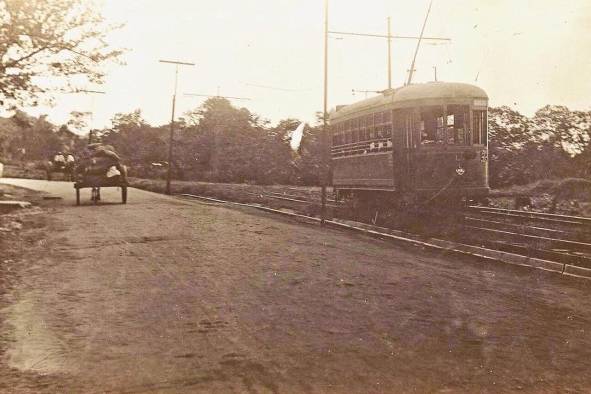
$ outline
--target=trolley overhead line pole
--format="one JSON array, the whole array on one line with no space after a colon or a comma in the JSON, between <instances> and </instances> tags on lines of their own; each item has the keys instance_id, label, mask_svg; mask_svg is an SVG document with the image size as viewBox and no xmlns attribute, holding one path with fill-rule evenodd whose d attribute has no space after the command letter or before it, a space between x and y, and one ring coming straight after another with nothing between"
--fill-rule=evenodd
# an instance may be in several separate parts
<instances>
[{"instance_id":1,"label":"trolley overhead line pole","mask_svg":"<svg viewBox=\"0 0 591 394\"><path fill-rule=\"evenodd\" d=\"M323 115L323 126L321 140L321 190L321 225L324 226L326 218L326 190L328 174L328 150L327 137L328 95L327 97L328 89L328 8L328 0L324 0L324 5L324 80Z\"/></svg>"},{"instance_id":2,"label":"trolley overhead line pole","mask_svg":"<svg viewBox=\"0 0 591 394\"><path fill-rule=\"evenodd\" d=\"M376 34L362 33L352 32L332 31L328 31L329 34L343 35L363 37L383 38L387 38L387 67L388 89L392 89L391 58L391 43L392 39L408 39L419 40L419 42L422 40L441 41L445 41L449 42L452 39L443 37L427 37L419 36L391 35L391 18L387 17L387 35ZM424 24L423 26L423 32L424 30Z\"/></svg>"},{"instance_id":3,"label":"trolley overhead line pole","mask_svg":"<svg viewBox=\"0 0 591 394\"><path fill-rule=\"evenodd\" d=\"M195 63L177 61L169 60L159 60L159 62L164 63L175 64L175 77L174 90L172 100L172 110L170 128L169 150L168 155L167 177L166 188L166 194L171 195L171 170L173 159L173 150L174 128L174 124L175 110L176 100L178 81L178 75L179 65L191 66L195 66Z\"/></svg>"},{"instance_id":4,"label":"trolley overhead line pole","mask_svg":"<svg viewBox=\"0 0 591 394\"><path fill-rule=\"evenodd\" d=\"M92 127L94 115L93 116L94 106L94 96L91 96L90 120L89 129L88 144L92 143ZM91 95L98 94L106 94L106 92L102 91L94 90L82 89L78 89L73 92L76 93L80 93L93 94Z\"/></svg>"}]
</instances>

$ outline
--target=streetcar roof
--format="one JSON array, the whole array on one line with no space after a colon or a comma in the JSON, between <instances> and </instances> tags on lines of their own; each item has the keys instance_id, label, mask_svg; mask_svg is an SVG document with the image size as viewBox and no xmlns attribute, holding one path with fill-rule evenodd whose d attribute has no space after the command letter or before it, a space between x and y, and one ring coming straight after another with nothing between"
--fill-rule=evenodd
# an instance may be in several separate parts
<instances>
[{"instance_id":1,"label":"streetcar roof","mask_svg":"<svg viewBox=\"0 0 591 394\"><path fill-rule=\"evenodd\" d=\"M345 106L337 110L332 112L330 117L334 119L360 112L382 107L409 107L415 105L423 105L422 101L426 102L439 99L452 99L456 98L477 99L488 99L486 92L482 89L474 85L463 83L441 82L430 82L428 83L414 84L394 89L386 90L380 95Z\"/></svg>"}]
</instances>

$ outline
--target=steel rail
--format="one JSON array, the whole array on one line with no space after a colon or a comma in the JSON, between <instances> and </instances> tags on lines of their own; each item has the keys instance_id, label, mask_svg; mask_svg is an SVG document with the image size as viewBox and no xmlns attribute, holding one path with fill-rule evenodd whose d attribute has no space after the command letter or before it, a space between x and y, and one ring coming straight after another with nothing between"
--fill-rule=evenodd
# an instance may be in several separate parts
<instances>
[{"instance_id":1,"label":"steel rail","mask_svg":"<svg viewBox=\"0 0 591 394\"><path fill-rule=\"evenodd\" d=\"M467 210L497 214L513 215L538 219L553 219L559 221L563 221L569 223L578 223L587 225L591 225L591 218L578 216L554 214L550 213L536 212L509 209L488 207L469 206Z\"/></svg>"}]
</instances>

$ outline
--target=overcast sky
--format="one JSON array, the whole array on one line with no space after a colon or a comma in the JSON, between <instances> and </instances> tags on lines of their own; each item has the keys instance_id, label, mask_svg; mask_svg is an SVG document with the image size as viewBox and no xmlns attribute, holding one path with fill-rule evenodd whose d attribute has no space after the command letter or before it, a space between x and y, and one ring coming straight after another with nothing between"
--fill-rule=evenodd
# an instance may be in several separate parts
<instances>
[{"instance_id":1,"label":"overcast sky","mask_svg":"<svg viewBox=\"0 0 591 394\"><path fill-rule=\"evenodd\" d=\"M323 56L323 0L105 0L104 15L109 21L126 23L125 27L112 35L111 43L131 49L125 56L126 66L111 68L105 85L86 88L107 91L106 95L58 95L55 108L37 108L34 113L48 113L55 123L65 123L70 111L94 111L94 127L108 126L114 113L139 109L152 125L169 123L175 66L159 63L158 59L175 59L197 63L196 67L182 67L180 71L177 115L201 104L205 98L183 96L184 93L218 94L252 98L250 101L232 101L237 106L243 106L274 123L289 117L313 122L316 111L322 110ZM544 104L560 104L575 109L591 110L591 0L434 0L425 35L451 38L451 43L439 45L422 44L417 61L414 82L433 81L435 65L439 80L475 83L486 90L492 106L509 105L529 116ZM333 35L329 40L329 107L351 103L365 97L363 93L352 94L351 90L379 90L387 87L387 48L385 39ZM379 0L355 1L331 0L329 6L329 30L386 34L386 17L391 16L393 35L418 35L428 6L429 0ZM411 40L393 40L393 86L400 86L406 77L416 42Z\"/></svg>"}]
</instances>

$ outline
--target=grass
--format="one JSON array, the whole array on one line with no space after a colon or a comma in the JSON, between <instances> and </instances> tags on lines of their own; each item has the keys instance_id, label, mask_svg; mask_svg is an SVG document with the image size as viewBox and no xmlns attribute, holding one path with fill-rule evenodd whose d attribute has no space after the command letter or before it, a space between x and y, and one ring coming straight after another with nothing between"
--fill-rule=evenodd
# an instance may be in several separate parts
<instances>
[{"instance_id":1,"label":"grass","mask_svg":"<svg viewBox=\"0 0 591 394\"><path fill-rule=\"evenodd\" d=\"M266 186L247 184L215 183L191 181L173 181L171 184L171 194L192 194L204 196L243 203L254 203L262 204L276 209L285 208L305 214L318 216L320 209L319 205L320 199L320 187L315 187L276 185ZM164 193L166 189L166 181L162 180L158 180L135 178L128 178L130 186L141 189L158 193ZM303 197L312 202L309 204L297 203L275 199L268 197L269 192L291 195L295 194ZM331 187L327 191L332 192ZM330 217L333 212L329 212Z\"/></svg>"},{"instance_id":2,"label":"grass","mask_svg":"<svg viewBox=\"0 0 591 394\"><path fill-rule=\"evenodd\" d=\"M553 211L557 213L586 216L591 217L591 181L580 178L568 178L564 179L543 180L523 185L492 191L490 200L494 206L506 208L515 208L515 195L529 196L532 203L531 208L537 211ZM310 186L266 185L219 183L192 181L180 181L174 180L172 184L172 194L194 194L246 203L261 203L276 208L288 208L309 214L318 214L319 208L317 204L296 204L263 196L271 192L290 195L296 194L312 201L320 202L320 187ZM28 165L24 168L12 165L4 165L4 177L39 179L46 179L45 171L34 168L34 165ZM132 187L159 193L164 193L166 189L166 181L158 179L128 178ZM328 192L332 194L332 188L328 187ZM60 179L60 174L56 174L56 178Z\"/></svg>"},{"instance_id":3,"label":"grass","mask_svg":"<svg viewBox=\"0 0 591 394\"><path fill-rule=\"evenodd\" d=\"M567 178L563 179L551 179L538 181L525 185L514 186L499 190L493 192L495 203L499 206L510 208L513 201L509 196L521 195L522 196L529 196L534 210L584 216L591 216L591 181L580 178Z\"/></svg>"}]
</instances>

